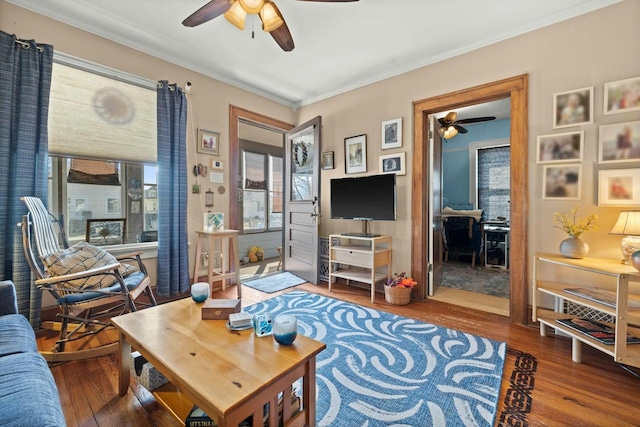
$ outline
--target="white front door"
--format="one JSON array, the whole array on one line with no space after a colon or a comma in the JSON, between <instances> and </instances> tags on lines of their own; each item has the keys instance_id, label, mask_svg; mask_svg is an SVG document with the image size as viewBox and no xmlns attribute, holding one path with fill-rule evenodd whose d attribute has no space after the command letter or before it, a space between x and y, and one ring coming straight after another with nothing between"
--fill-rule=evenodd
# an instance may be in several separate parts
<instances>
[{"instance_id":1,"label":"white front door","mask_svg":"<svg viewBox=\"0 0 640 427\"><path fill-rule=\"evenodd\" d=\"M319 116L287 132L286 136L285 153L285 168L286 172L285 191L284 246L283 255L284 269L314 284L318 284L318 232L320 209L320 161L321 117Z\"/></svg>"}]
</instances>

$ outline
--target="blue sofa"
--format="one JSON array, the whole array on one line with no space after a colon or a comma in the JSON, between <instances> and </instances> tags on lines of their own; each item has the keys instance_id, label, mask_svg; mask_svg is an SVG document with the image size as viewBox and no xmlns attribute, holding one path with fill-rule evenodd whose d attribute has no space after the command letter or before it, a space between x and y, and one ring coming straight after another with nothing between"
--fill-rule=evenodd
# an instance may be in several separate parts
<instances>
[{"instance_id":1,"label":"blue sofa","mask_svg":"<svg viewBox=\"0 0 640 427\"><path fill-rule=\"evenodd\" d=\"M48 364L38 352L34 330L24 316L18 313L16 296L14 284L10 281L1 281L0 286L0 426L65 426L66 422L62 411L57 387Z\"/></svg>"}]
</instances>

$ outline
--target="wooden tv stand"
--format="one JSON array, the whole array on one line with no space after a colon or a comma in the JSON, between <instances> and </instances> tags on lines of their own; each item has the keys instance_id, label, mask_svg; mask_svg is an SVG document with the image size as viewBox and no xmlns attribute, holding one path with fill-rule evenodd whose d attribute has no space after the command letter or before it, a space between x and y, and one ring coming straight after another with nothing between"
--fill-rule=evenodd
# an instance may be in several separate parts
<instances>
[{"instance_id":1,"label":"wooden tv stand","mask_svg":"<svg viewBox=\"0 0 640 427\"><path fill-rule=\"evenodd\" d=\"M332 284L337 277L347 280L347 284L352 281L370 284L371 288L371 302L375 301L375 284L382 280L388 280L391 275L391 236L383 236L367 237L359 235L331 234L329 238L329 291L332 292Z\"/></svg>"}]
</instances>

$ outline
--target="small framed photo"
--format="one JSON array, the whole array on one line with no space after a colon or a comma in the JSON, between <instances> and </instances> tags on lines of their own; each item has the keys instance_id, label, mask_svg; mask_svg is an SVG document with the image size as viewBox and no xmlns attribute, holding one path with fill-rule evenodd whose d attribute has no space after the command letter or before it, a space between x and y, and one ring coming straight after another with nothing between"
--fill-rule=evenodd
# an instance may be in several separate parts
<instances>
[{"instance_id":1,"label":"small framed photo","mask_svg":"<svg viewBox=\"0 0 640 427\"><path fill-rule=\"evenodd\" d=\"M636 205L640 204L640 169L617 169L613 170L599 170L598 193L598 205L605 206L621 206Z\"/></svg>"},{"instance_id":2,"label":"small framed photo","mask_svg":"<svg viewBox=\"0 0 640 427\"><path fill-rule=\"evenodd\" d=\"M215 159L211 159L210 165L211 169L217 170L221 170L224 169L222 161Z\"/></svg>"},{"instance_id":3,"label":"small framed photo","mask_svg":"<svg viewBox=\"0 0 640 427\"><path fill-rule=\"evenodd\" d=\"M397 153L379 156L379 170L381 174L385 174L394 173L397 175L406 175L405 160L405 152L400 152L402 153Z\"/></svg>"},{"instance_id":4,"label":"small framed photo","mask_svg":"<svg viewBox=\"0 0 640 427\"><path fill-rule=\"evenodd\" d=\"M604 115L613 114L640 110L640 76L628 79L605 83L604 88Z\"/></svg>"},{"instance_id":5,"label":"small framed photo","mask_svg":"<svg viewBox=\"0 0 640 427\"><path fill-rule=\"evenodd\" d=\"M584 131L572 132L548 135L538 136L537 141L537 163L572 162L582 161L583 155L583 151Z\"/></svg>"},{"instance_id":6,"label":"small framed photo","mask_svg":"<svg viewBox=\"0 0 640 427\"><path fill-rule=\"evenodd\" d=\"M398 148L402 147L402 118L401 118L391 120L382 122L382 132L381 137L383 150L387 149Z\"/></svg>"},{"instance_id":7,"label":"small framed photo","mask_svg":"<svg viewBox=\"0 0 640 427\"><path fill-rule=\"evenodd\" d=\"M349 174L356 173L363 173L367 171L366 148L366 134L345 138L345 173Z\"/></svg>"},{"instance_id":8,"label":"small framed photo","mask_svg":"<svg viewBox=\"0 0 640 427\"><path fill-rule=\"evenodd\" d=\"M198 143L197 150L199 153L215 155L220 155L220 134L217 132L209 131L204 129L198 128Z\"/></svg>"},{"instance_id":9,"label":"small framed photo","mask_svg":"<svg viewBox=\"0 0 640 427\"><path fill-rule=\"evenodd\" d=\"M602 125L599 129L599 163L605 163L628 162L635 162L640 161L640 121L620 123L609 125Z\"/></svg>"},{"instance_id":10,"label":"small framed photo","mask_svg":"<svg viewBox=\"0 0 640 427\"><path fill-rule=\"evenodd\" d=\"M545 166L543 177L543 199L579 200L581 197L581 189L582 165L563 165L561 166Z\"/></svg>"},{"instance_id":11,"label":"small framed photo","mask_svg":"<svg viewBox=\"0 0 640 427\"><path fill-rule=\"evenodd\" d=\"M120 213L121 209L120 199L118 198L112 197L108 197L106 200L106 209L107 213Z\"/></svg>"},{"instance_id":12,"label":"small framed photo","mask_svg":"<svg viewBox=\"0 0 640 427\"><path fill-rule=\"evenodd\" d=\"M554 110L553 125L554 129L594 123L593 122L593 87L589 87L580 89L554 94L553 101L553 112Z\"/></svg>"},{"instance_id":13,"label":"small framed photo","mask_svg":"<svg viewBox=\"0 0 640 427\"><path fill-rule=\"evenodd\" d=\"M322 159L322 169L325 170L330 170L334 169L334 153L333 151L329 151L327 152L323 152Z\"/></svg>"}]
</instances>

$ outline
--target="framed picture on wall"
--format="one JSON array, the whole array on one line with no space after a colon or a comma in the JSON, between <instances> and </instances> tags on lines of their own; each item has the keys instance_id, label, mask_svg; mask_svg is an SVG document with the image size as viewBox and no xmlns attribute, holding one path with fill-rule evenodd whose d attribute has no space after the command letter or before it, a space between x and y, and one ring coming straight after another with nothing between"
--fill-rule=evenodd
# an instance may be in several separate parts
<instances>
[{"instance_id":1,"label":"framed picture on wall","mask_svg":"<svg viewBox=\"0 0 640 427\"><path fill-rule=\"evenodd\" d=\"M349 174L356 173L363 173L367 171L366 150L366 134L345 138L345 173Z\"/></svg>"},{"instance_id":2,"label":"framed picture on wall","mask_svg":"<svg viewBox=\"0 0 640 427\"><path fill-rule=\"evenodd\" d=\"M599 163L634 162L640 161L640 121L621 123L600 126L599 131Z\"/></svg>"},{"instance_id":3,"label":"framed picture on wall","mask_svg":"<svg viewBox=\"0 0 640 427\"><path fill-rule=\"evenodd\" d=\"M397 175L406 175L405 160L405 152L400 152L402 153L397 153L379 156L379 173L384 174L394 173Z\"/></svg>"},{"instance_id":4,"label":"framed picture on wall","mask_svg":"<svg viewBox=\"0 0 640 427\"><path fill-rule=\"evenodd\" d=\"M628 79L605 83L604 88L604 115L613 114L640 110L640 76Z\"/></svg>"},{"instance_id":5,"label":"framed picture on wall","mask_svg":"<svg viewBox=\"0 0 640 427\"><path fill-rule=\"evenodd\" d=\"M382 148L384 150L386 149L399 148L402 146L402 118L400 118L382 122L382 134L381 132Z\"/></svg>"},{"instance_id":6,"label":"framed picture on wall","mask_svg":"<svg viewBox=\"0 0 640 427\"><path fill-rule=\"evenodd\" d=\"M615 169L613 170L600 170L598 182L598 205L605 206L621 206L636 205L640 204L640 169Z\"/></svg>"},{"instance_id":7,"label":"framed picture on wall","mask_svg":"<svg viewBox=\"0 0 640 427\"><path fill-rule=\"evenodd\" d=\"M570 91L554 94L553 99L553 128L562 128L593 123L593 87L587 87Z\"/></svg>"},{"instance_id":8,"label":"framed picture on wall","mask_svg":"<svg viewBox=\"0 0 640 427\"><path fill-rule=\"evenodd\" d=\"M209 131L204 129L198 128L198 141L197 150L199 153L215 155L220 155L220 134L217 132Z\"/></svg>"},{"instance_id":9,"label":"framed picture on wall","mask_svg":"<svg viewBox=\"0 0 640 427\"><path fill-rule=\"evenodd\" d=\"M325 170L330 170L334 169L334 152L332 151L327 151L329 152L324 152L322 158L322 169Z\"/></svg>"},{"instance_id":10,"label":"framed picture on wall","mask_svg":"<svg viewBox=\"0 0 640 427\"><path fill-rule=\"evenodd\" d=\"M538 136L537 141L537 163L541 164L545 163L564 162L571 162L582 161L583 153L584 130L578 132L571 132Z\"/></svg>"},{"instance_id":11,"label":"framed picture on wall","mask_svg":"<svg viewBox=\"0 0 640 427\"><path fill-rule=\"evenodd\" d=\"M552 199L579 200L581 197L581 191L582 165L563 165L561 166L545 166L543 176L543 199Z\"/></svg>"}]
</instances>

